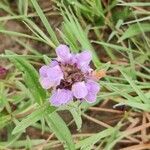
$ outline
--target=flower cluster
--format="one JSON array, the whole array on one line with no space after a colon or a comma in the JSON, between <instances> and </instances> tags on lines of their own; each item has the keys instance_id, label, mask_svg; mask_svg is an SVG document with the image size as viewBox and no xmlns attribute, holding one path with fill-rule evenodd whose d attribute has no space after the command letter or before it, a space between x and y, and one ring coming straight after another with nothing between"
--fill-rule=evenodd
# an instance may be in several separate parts
<instances>
[{"instance_id":1,"label":"flower cluster","mask_svg":"<svg viewBox=\"0 0 150 150\"><path fill-rule=\"evenodd\" d=\"M8 70L3 67L0 66L0 79L4 79L6 77L7 73Z\"/></svg>"},{"instance_id":2,"label":"flower cluster","mask_svg":"<svg viewBox=\"0 0 150 150\"><path fill-rule=\"evenodd\" d=\"M100 88L99 84L97 83L92 75L93 70L91 69L89 65L92 58L92 54L88 51L84 51L80 53L76 54L70 53L69 47L65 45L59 45L56 49L57 58L51 61L50 65L45 65L41 67L39 71L40 75L40 80L39 80L41 84L44 89L48 89L52 88L52 96L50 97L50 101L52 105L57 106L63 105L73 100L74 99L81 100L85 100L90 103L92 103L96 101L96 97L98 92L99 92Z\"/></svg>"}]
</instances>

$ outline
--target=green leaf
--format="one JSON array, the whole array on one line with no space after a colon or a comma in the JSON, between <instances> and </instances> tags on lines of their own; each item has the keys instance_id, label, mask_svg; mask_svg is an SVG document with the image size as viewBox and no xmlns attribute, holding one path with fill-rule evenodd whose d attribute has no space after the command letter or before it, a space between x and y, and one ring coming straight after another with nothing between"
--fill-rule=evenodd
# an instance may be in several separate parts
<instances>
[{"instance_id":1,"label":"green leaf","mask_svg":"<svg viewBox=\"0 0 150 150\"><path fill-rule=\"evenodd\" d=\"M0 33L7 34L9 35L22 37L32 39L39 41L46 42L36 37L28 35L23 33L12 31L6 30L2 30L1 28Z\"/></svg>"},{"instance_id":2,"label":"green leaf","mask_svg":"<svg viewBox=\"0 0 150 150\"><path fill-rule=\"evenodd\" d=\"M11 144L11 148L16 149L21 149L21 148L26 146L28 142L26 139L25 140L21 140L15 141L15 142ZM46 141L42 139L32 139L34 140L30 140L30 144L33 146L40 145L38 144L42 144ZM6 149L6 147L8 143L9 142L0 142L0 148L2 149Z\"/></svg>"},{"instance_id":3,"label":"green leaf","mask_svg":"<svg viewBox=\"0 0 150 150\"><path fill-rule=\"evenodd\" d=\"M128 101L124 101L124 103L122 103L131 107L135 108L148 112L150 112L150 105L145 104L134 101L130 101L128 98Z\"/></svg>"},{"instance_id":4,"label":"green leaf","mask_svg":"<svg viewBox=\"0 0 150 150\"><path fill-rule=\"evenodd\" d=\"M130 1L132 2L124 2L120 4L117 5L124 6L136 7L140 7L144 6L142 7L150 6L150 3L148 2L134 2Z\"/></svg>"},{"instance_id":5,"label":"green leaf","mask_svg":"<svg viewBox=\"0 0 150 150\"><path fill-rule=\"evenodd\" d=\"M64 20L64 25L66 30L67 27L69 32L70 31L71 38L74 37L74 39L73 41L79 40L78 41L82 47L82 50L88 50L92 52L93 56L93 62L96 67L99 67L101 64L100 60L91 44L85 31L80 24L78 20L72 11L71 12L67 10L67 9L64 5L65 12L62 11L62 13ZM71 44L74 45L74 43Z\"/></svg>"},{"instance_id":6,"label":"green leaf","mask_svg":"<svg viewBox=\"0 0 150 150\"><path fill-rule=\"evenodd\" d=\"M112 13L112 17L114 22L116 22L120 19L123 20L127 20L127 18L131 17L131 9L130 11L129 7L124 7L121 9L116 11L114 8L114 11Z\"/></svg>"},{"instance_id":7,"label":"green leaf","mask_svg":"<svg viewBox=\"0 0 150 150\"><path fill-rule=\"evenodd\" d=\"M42 118L48 113L53 113L51 112L55 111L55 108L46 104L46 105L39 107L34 112L27 116L28 117L24 119L19 123L17 125L14 129L12 133L12 134L16 134L17 133L22 132L28 127L36 122Z\"/></svg>"},{"instance_id":8,"label":"green leaf","mask_svg":"<svg viewBox=\"0 0 150 150\"><path fill-rule=\"evenodd\" d=\"M24 42L25 41L15 38L17 39L13 39L22 46L27 49L32 53L37 56L41 56L42 54L36 49L34 49L34 48L30 46L31 45Z\"/></svg>"},{"instance_id":9,"label":"green leaf","mask_svg":"<svg viewBox=\"0 0 150 150\"><path fill-rule=\"evenodd\" d=\"M28 0L19 0L18 3L18 9L20 14L24 14L27 15L28 7Z\"/></svg>"},{"instance_id":10,"label":"green leaf","mask_svg":"<svg viewBox=\"0 0 150 150\"><path fill-rule=\"evenodd\" d=\"M84 150L85 149L92 146L98 142L103 138L110 136L114 131L116 129L110 128L107 129L102 131L96 134L94 134L94 135L87 138L78 142L76 145L76 149L79 149L80 148Z\"/></svg>"},{"instance_id":11,"label":"green leaf","mask_svg":"<svg viewBox=\"0 0 150 150\"><path fill-rule=\"evenodd\" d=\"M130 25L128 29L125 31L121 37L118 42L120 42L128 38L130 38L134 36L138 35L143 32L150 32L150 24L148 23L140 23L140 27L137 23L135 24Z\"/></svg>"},{"instance_id":12,"label":"green leaf","mask_svg":"<svg viewBox=\"0 0 150 150\"><path fill-rule=\"evenodd\" d=\"M104 14L102 4L103 3L99 0L95 0L95 5L94 5L97 10L97 11L100 15L104 15L103 12Z\"/></svg>"},{"instance_id":13,"label":"green leaf","mask_svg":"<svg viewBox=\"0 0 150 150\"><path fill-rule=\"evenodd\" d=\"M80 130L82 125L81 111L77 108L73 108L71 109L70 110L70 111L77 126L77 129Z\"/></svg>"},{"instance_id":14,"label":"green leaf","mask_svg":"<svg viewBox=\"0 0 150 150\"><path fill-rule=\"evenodd\" d=\"M38 0L31 0L32 3L35 9L41 20L43 24L47 30L52 39L53 43L54 41L54 46L56 46L60 43L59 42L54 31L50 25L47 19L39 5L37 1Z\"/></svg>"},{"instance_id":15,"label":"green leaf","mask_svg":"<svg viewBox=\"0 0 150 150\"><path fill-rule=\"evenodd\" d=\"M54 132L56 136L60 141L64 143L64 148L67 150L75 150L75 146L73 142L71 134L66 124L62 119L57 113L53 113L45 117L48 125L53 132Z\"/></svg>"},{"instance_id":16,"label":"green leaf","mask_svg":"<svg viewBox=\"0 0 150 150\"><path fill-rule=\"evenodd\" d=\"M145 95L138 87L134 82L126 73L121 70L120 71L125 78L129 83L131 86L139 96L140 99L146 104L150 104L150 101L149 100Z\"/></svg>"},{"instance_id":17,"label":"green leaf","mask_svg":"<svg viewBox=\"0 0 150 150\"><path fill-rule=\"evenodd\" d=\"M25 59L23 58L16 57L14 56L18 56L18 55L12 52L8 51L5 51L7 52L5 53L10 55L9 59L15 64L17 68L24 72L26 85L27 85L34 98L37 103L41 104L45 101L46 97L46 93L44 89L41 86L39 82L39 77L37 72L33 66ZM12 54L13 57L11 57Z\"/></svg>"},{"instance_id":18,"label":"green leaf","mask_svg":"<svg viewBox=\"0 0 150 150\"><path fill-rule=\"evenodd\" d=\"M26 18L25 20L24 18L24 22L27 26L39 39L44 40L45 40L46 43L52 47L55 48L55 45L53 43L45 33L31 20Z\"/></svg>"},{"instance_id":19,"label":"green leaf","mask_svg":"<svg viewBox=\"0 0 150 150\"><path fill-rule=\"evenodd\" d=\"M11 130L6 130L10 133L7 133L10 134L9 137L7 140L7 145L6 143L5 148L8 148L9 147L19 139L21 135L20 133L13 135L11 134L12 132L11 125L7 127ZM1 146L1 141L0 144ZM7 136L8 136L9 135L7 135Z\"/></svg>"},{"instance_id":20,"label":"green leaf","mask_svg":"<svg viewBox=\"0 0 150 150\"><path fill-rule=\"evenodd\" d=\"M7 102L7 96L8 92L5 88L4 84L1 82L0 85L0 112L3 110Z\"/></svg>"},{"instance_id":21,"label":"green leaf","mask_svg":"<svg viewBox=\"0 0 150 150\"><path fill-rule=\"evenodd\" d=\"M9 6L9 5L4 4L1 0L0 5L0 9L2 9L8 13L9 14L13 15L14 14Z\"/></svg>"},{"instance_id":22,"label":"green leaf","mask_svg":"<svg viewBox=\"0 0 150 150\"><path fill-rule=\"evenodd\" d=\"M0 129L4 128L6 125L10 123L11 117L10 115L1 116L0 114Z\"/></svg>"},{"instance_id":23,"label":"green leaf","mask_svg":"<svg viewBox=\"0 0 150 150\"><path fill-rule=\"evenodd\" d=\"M127 51L131 52L130 51L141 54L141 52L138 51L130 48L119 46L121 45L117 45L109 43L96 41L91 41L94 43L99 44L105 47L106 45L106 47L111 48L118 51L118 52L122 51L126 52ZM142 53L142 54L143 54L144 53Z\"/></svg>"},{"instance_id":24,"label":"green leaf","mask_svg":"<svg viewBox=\"0 0 150 150\"><path fill-rule=\"evenodd\" d=\"M43 55L43 60L47 66L51 61L51 58L46 55Z\"/></svg>"}]
</instances>

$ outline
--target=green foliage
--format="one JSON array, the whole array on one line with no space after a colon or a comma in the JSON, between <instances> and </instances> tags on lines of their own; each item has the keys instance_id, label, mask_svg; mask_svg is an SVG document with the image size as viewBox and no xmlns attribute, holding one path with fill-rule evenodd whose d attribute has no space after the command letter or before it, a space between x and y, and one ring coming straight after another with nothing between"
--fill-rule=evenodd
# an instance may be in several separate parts
<instances>
[{"instance_id":1,"label":"green foliage","mask_svg":"<svg viewBox=\"0 0 150 150\"><path fill-rule=\"evenodd\" d=\"M114 131L114 129L112 128L108 128L110 129L107 129L94 135L90 137L80 141L80 142L76 144L76 149L80 149L78 148L84 149L88 148L90 145L90 147L97 143L99 141L103 138L105 138L111 135Z\"/></svg>"},{"instance_id":2,"label":"green foliage","mask_svg":"<svg viewBox=\"0 0 150 150\"><path fill-rule=\"evenodd\" d=\"M75 150L75 147L72 139L71 134L68 127L67 126L60 116L56 113L55 112L51 114L46 116L46 118L45 116L48 125L53 132L62 143L63 141L64 148L67 150Z\"/></svg>"},{"instance_id":3,"label":"green foliage","mask_svg":"<svg viewBox=\"0 0 150 150\"><path fill-rule=\"evenodd\" d=\"M49 23L46 17L42 11L39 5L36 0L31 0L32 3L35 9L41 20L47 31L52 39L53 43L54 41L53 46L55 47L59 44L58 40L55 34L55 33Z\"/></svg>"},{"instance_id":4,"label":"green foliage","mask_svg":"<svg viewBox=\"0 0 150 150\"><path fill-rule=\"evenodd\" d=\"M64 10L65 12L62 11L62 14L64 18L64 23L65 29L70 30L66 32L70 34L68 35L71 35L71 39L74 38L76 38L73 41L79 42L81 46L81 49L84 50L91 50L91 51L93 54L93 62L96 67L99 67L100 65L100 61L89 40L88 39L86 32L83 30L76 17L75 16L72 11L70 13L64 6ZM73 45L75 44L70 42L73 42L70 40L68 41L67 39L68 44L72 46ZM68 39L70 39L69 36ZM74 45L73 47L75 47ZM79 49L78 50L79 52Z\"/></svg>"},{"instance_id":5,"label":"green foliage","mask_svg":"<svg viewBox=\"0 0 150 150\"><path fill-rule=\"evenodd\" d=\"M73 117L77 127L77 130L80 130L82 126L82 121L80 108L76 107L78 108L74 107L76 108L71 108L70 111Z\"/></svg>"},{"instance_id":6,"label":"green foliage","mask_svg":"<svg viewBox=\"0 0 150 150\"><path fill-rule=\"evenodd\" d=\"M126 40L124 39L131 38L142 33L143 32L150 32L150 27L149 29L150 25L149 23L142 23L139 25L140 24L135 24L129 25L129 27L124 33L121 37L119 41Z\"/></svg>"},{"instance_id":7,"label":"green foliage","mask_svg":"<svg viewBox=\"0 0 150 150\"><path fill-rule=\"evenodd\" d=\"M2 129L7 125L8 125L11 119L11 116L9 115L0 115L0 129Z\"/></svg>"},{"instance_id":8,"label":"green foliage","mask_svg":"<svg viewBox=\"0 0 150 150\"><path fill-rule=\"evenodd\" d=\"M49 107L51 107L47 105L47 102L46 105L38 107L36 108L38 109L24 119L19 123L18 122L12 133L13 134L19 133L20 132L24 132L25 129L39 120L44 117L47 113L47 109L48 109L48 112L51 113L56 109L52 107L50 108L46 108Z\"/></svg>"},{"instance_id":9,"label":"green foliage","mask_svg":"<svg viewBox=\"0 0 150 150\"><path fill-rule=\"evenodd\" d=\"M22 58L18 58L17 55L18 54L15 54L9 51L5 51L7 52L5 53L10 55L9 59L15 64L18 68L19 69L24 72L24 76L25 82L26 83L34 98L37 103L42 104L46 99L46 93L42 87L41 86L39 82L39 77L37 72L34 67L30 64L26 60ZM12 55L14 55L14 57L10 56Z\"/></svg>"}]
</instances>

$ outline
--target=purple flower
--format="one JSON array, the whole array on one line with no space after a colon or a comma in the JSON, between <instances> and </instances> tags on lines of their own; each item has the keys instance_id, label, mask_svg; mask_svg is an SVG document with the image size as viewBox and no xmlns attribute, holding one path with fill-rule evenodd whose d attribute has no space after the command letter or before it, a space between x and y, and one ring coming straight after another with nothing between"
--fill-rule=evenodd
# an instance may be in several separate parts
<instances>
[{"instance_id":1,"label":"purple flower","mask_svg":"<svg viewBox=\"0 0 150 150\"><path fill-rule=\"evenodd\" d=\"M75 100L85 100L90 103L92 103L96 101L96 99L97 95L100 90L100 86L92 76L93 69L90 67L90 63L92 59L92 54L88 51L84 51L78 54L76 54L70 53L69 47L65 45L59 45L56 49L57 58L50 63L49 65L45 65L41 67L39 71L40 75L40 79L39 80L41 84L44 89L48 89L52 88L52 96L50 97L50 101L52 105L57 106L63 105L68 103L74 99Z\"/></svg>"},{"instance_id":2,"label":"purple flower","mask_svg":"<svg viewBox=\"0 0 150 150\"><path fill-rule=\"evenodd\" d=\"M61 80L63 79L63 73L59 65L52 66L54 67L44 65L44 66L41 67L39 71L40 73L40 82L43 88L48 89L55 86L59 85Z\"/></svg>"},{"instance_id":3,"label":"purple flower","mask_svg":"<svg viewBox=\"0 0 150 150\"><path fill-rule=\"evenodd\" d=\"M8 70L3 67L0 66L0 79L4 79L6 77Z\"/></svg>"}]
</instances>

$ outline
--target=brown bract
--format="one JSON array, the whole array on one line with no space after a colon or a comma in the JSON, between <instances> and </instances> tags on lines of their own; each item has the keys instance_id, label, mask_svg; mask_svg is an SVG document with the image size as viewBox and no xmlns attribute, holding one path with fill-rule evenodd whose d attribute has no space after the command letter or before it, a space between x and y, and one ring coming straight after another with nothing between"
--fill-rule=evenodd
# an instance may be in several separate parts
<instances>
[{"instance_id":1,"label":"brown bract","mask_svg":"<svg viewBox=\"0 0 150 150\"><path fill-rule=\"evenodd\" d=\"M97 71L96 70L92 72L92 76L97 80L98 80L106 76L106 71L105 70L101 70Z\"/></svg>"},{"instance_id":2,"label":"brown bract","mask_svg":"<svg viewBox=\"0 0 150 150\"><path fill-rule=\"evenodd\" d=\"M62 70L64 75L64 79L63 80L62 79L60 85L56 87L58 88L63 89L68 89L70 90L72 86L75 82L80 82L85 80L85 75L79 68L78 69L76 65L66 64L60 64L60 66Z\"/></svg>"}]
</instances>

